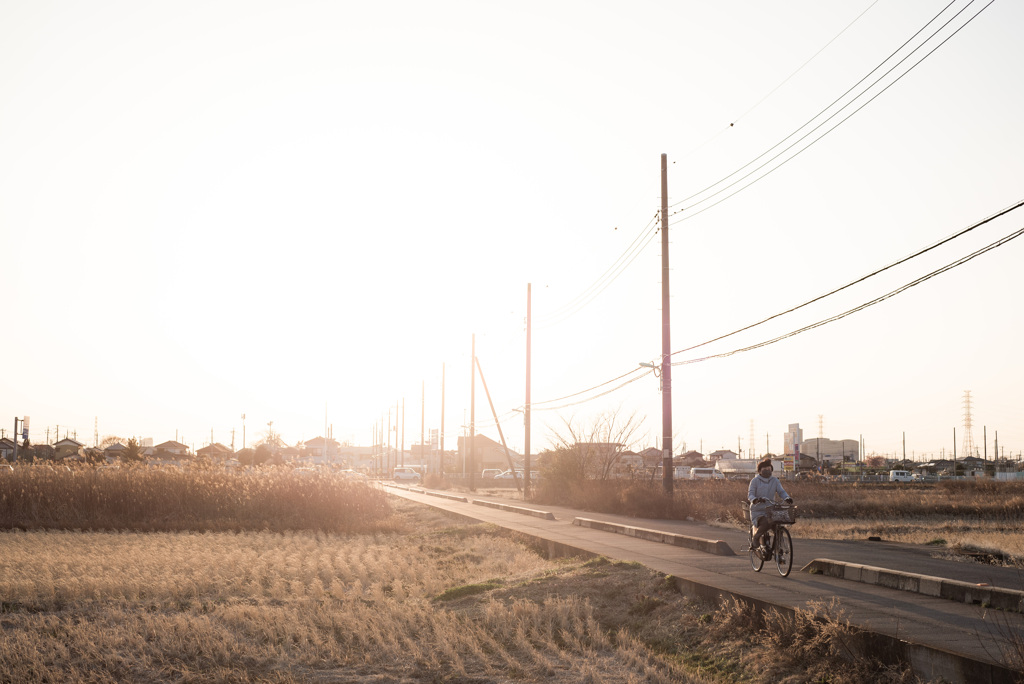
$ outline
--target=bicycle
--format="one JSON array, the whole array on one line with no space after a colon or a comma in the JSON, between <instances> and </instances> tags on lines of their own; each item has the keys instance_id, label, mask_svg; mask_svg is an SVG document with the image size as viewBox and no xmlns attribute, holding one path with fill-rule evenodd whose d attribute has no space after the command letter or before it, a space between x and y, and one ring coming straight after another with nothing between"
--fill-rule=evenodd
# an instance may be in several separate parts
<instances>
[{"instance_id":1,"label":"bicycle","mask_svg":"<svg viewBox=\"0 0 1024 684\"><path fill-rule=\"evenodd\" d=\"M793 561L793 547L791 535L786 526L795 523L797 506L789 504L768 503L765 513L772 523L762 537L761 547L769 552L763 555L760 550L752 548L753 537L755 529L750 518L749 501L744 501L743 513L747 524L748 536L749 559L752 569L756 572L760 572L766 560L774 559L781 577L787 577L790 573Z\"/></svg>"}]
</instances>

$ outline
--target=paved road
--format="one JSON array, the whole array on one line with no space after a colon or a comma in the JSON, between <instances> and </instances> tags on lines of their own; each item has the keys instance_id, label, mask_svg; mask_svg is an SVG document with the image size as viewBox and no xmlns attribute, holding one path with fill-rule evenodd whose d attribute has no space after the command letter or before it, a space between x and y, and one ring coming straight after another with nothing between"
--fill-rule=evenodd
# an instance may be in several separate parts
<instances>
[{"instance_id":1,"label":"paved road","mask_svg":"<svg viewBox=\"0 0 1024 684\"><path fill-rule=\"evenodd\" d=\"M548 542L550 550L576 549L618 560L637 561L656 571L676 577L682 587L709 598L733 596L759 604L789 610L806 607L812 602L836 598L850 623L872 634L872 647L909 661L920 676L933 680L975 683L1022 681L1019 663L1024 662L1024 614L1008 611L799 570L815 559L827 559L966 583L1017 591L1024 591L1024 574L1017 569L962 562L933 557L934 548L887 542L794 539L794 572L784 579L770 563L759 573L752 572L746 552L746 533L741 529L696 522L641 519L557 507L527 504L484 494L466 494L463 502L417 488L388 487L389 493L478 520L509 528ZM631 528L658 530L692 538L722 540L736 555L720 555L574 524L579 517ZM498 509L492 504L529 509L535 513Z\"/></svg>"}]
</instances>

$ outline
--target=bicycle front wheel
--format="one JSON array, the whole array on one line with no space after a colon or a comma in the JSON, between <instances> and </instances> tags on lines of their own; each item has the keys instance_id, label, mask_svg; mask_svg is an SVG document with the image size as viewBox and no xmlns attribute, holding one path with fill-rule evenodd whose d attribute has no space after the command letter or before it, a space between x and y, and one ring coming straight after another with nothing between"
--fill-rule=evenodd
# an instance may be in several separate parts
<instances>
[{"instance_id":1,"label":"bicycle front wheel","mask_svg":"<svg viewBox=\"0 0 1024 684\"><path fill-rule=\"evenodd\" d=\"M751 549L749 552L749 559L752 569L756 572L760 572L764 564L764 560L757 550ZM752 534L748 534L748 540L752 540ZM767 539L768 531L765 534L765 539Z\"/></svg>"},{"instance_id":2,"label":"bicycle front wheel","mask_svg":"<svg viewBox=\"0 0 1024 684\"><path fill-rule=\"evenodd\" d=\"M775 548L775 559L780 576L787 577L790 573L793 561L793 549L791 536L787 528L780 525L776 531Z\"/></svg>"}]
</instances>

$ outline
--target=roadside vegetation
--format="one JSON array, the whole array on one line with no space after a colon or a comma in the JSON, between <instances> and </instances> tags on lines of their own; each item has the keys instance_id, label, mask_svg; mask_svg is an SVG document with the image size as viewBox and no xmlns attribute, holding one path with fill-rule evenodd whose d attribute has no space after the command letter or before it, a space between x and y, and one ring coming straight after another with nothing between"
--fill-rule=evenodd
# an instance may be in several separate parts
<instances>
[{"instance_id":1,"label":"roadside vegetation","mask_svg":"<svg viewBox=\"0 0 1024 684\"><path fill-rule=\"evenodd\" d=\"M161 469L142 466L54 468L44 464L0 469L0 529L127 530L149 532L176 531L209 532L263 530L279 532L291 530L314 530L328 532L363 532L375 530L391 513L386 494L380 489L332 472L269 467L238 473L211 468Z\"/></svg>"},{"instance_id":2,"label":"roadside vegetation","mask_svg":"<svg viewBox=\"0 0 1024 684\"><path fill-rule=\"evenodd\" d=\"M898 484L845 482L836 483L784 481L784 485L799 506L799 523L790 529L795 537L830 539L863 539L874 535L890 541L927 544L968 552L981 552L1013 564L1024 564L1024 537L1019 532L1024 521L1024 483L980 480ZM691 519L742 527L742 502L746 499L747 481L677 481L671 498L665 494L661 481L599 480L563 480L541 477L536 486L533 502L646 518Z\"/></svg>"},{"instance_id":3,"label":"roadside vegetation","mask_svg":"<svg viewBox=\"0 0 1024 684\"><path fill-rule=\"evenodd\" d=\"M581 558L548 561L521 539L488 526L454 521L429 508L398 499L376 531L342 534L319 531L164 532L17 530L0 533L0 624L4 648L0 649L0 681L393 682L416 681L489 682L535 681L568 682L915 682L908 673L882 667L859 649L858 635L830 605L814 606L795 615L758 614L738 603L717 608L679 594L672 580L635 564Z\"/></svg>"}]
</instances>

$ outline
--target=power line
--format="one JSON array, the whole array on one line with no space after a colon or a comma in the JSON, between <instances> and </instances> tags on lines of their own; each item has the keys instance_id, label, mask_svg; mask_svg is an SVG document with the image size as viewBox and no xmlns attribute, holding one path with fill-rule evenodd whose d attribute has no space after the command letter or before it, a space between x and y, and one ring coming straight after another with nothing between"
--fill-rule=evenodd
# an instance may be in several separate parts
<instances>
[{"instance_id":1,"label":"power line","mask_svg":"<svg viewBox=\"0 0 1024 684\"><path fill-rule=\"evenodd\" d=\"M653 240L658 231L656 214L620 257L591 285L567 304L538 318L536 324L542 328L560 323L581 310L595 299L621 275ZM677 214L700 205L748 179L804 141L849 107L931 41L945 28L978 0L971 0L903 58L830 116L763 163L706 197L672 213ZM995 1L991 1L877 93L791 156L740 188L704 208L673 221L673 225L696 216L728 199L767 176L804 152L853 116L898 82L971 22ZM840 102L886 64L938 19L954 4L953 0L859 81L792 133L746 164L718 181L672 205L674 207L697 197L720 185L772 152L806 128ZM877 3L873 3L867 9L772 91L739 118L749 113L824 50Z\"/></svg>"},{"instance_id":2,"label":"power line","mask_svg":"<svg viewBox=\"0 0 1024 684\"><path fill-rule=\"evenodd\" d=\"M793 307L733 331L695 345L673 352L672 355L684 353L746 331L787 314L791 313L831 296L922 255L966 234L996 219L1024 206L1024 198L1016 203L920 250L848 283Z\"/></svg>"},{"instance_id":3,"label":"power line","mask_svg":"<svg viewBox=\"0 0 1024 684\"><path fill-rule=\"evenodd\" d=\"M550 312L537 317L535 324L541 327L547 327L563 321L578 312L597 297L621 275L636 259L657 233L658 219L657 212L641 230L627 248L605 272L593 283L568 303Z\"/></svg>"},{"instance_id":4,"label":"power line","mask_svg":"<svg viewBox=\"0 0 1024 684\"><path fill-rule=\"evenodd\" d=\"M731 351L683 361L673 362L673 366L696 363L716 358L721 358L760 348L842 319L893 297L934 277L968 262L981 255L999 247L1019 237L1024 234L1024 227L989 245L914 280L890 292L841 313L768 340Z\"/></svg>"},{"instance_id":5,"label":"power line","mask_svg":"<svg viewBox=\"0 0 1024 684\"><path fill-rule=\"evenodd\" d=\"M730 123L706 140L682 155L680 159L685 160L715 140L762 104L797 74L821 54L877 4L878 0L875 0L851 22L795 70L770 91L738 117L734 118Z\"/></svg>"},{"instance_id":6,"label":"power line","mask_svg":"<svg viewBox=\"0 0 1024 684\"><path fill-rule=\"evenodd\" d=\"M672 362L672 366L686 365L713 359L726 357L770 345L796 335L844 318L891 298L940 274L953 269L1024 234L1023 228L987 246L916 279L892 291L846 311L768 340L730 351L689 360ZM1024 199L912 254L818 297L757 322L699 344L673 352L671 357L701 347L745 331L821 300L926 253L996 219L1024 206ZM562 397L531 403L531 410L545 411L565 408L585 403L616 391L652 373L657 369L640 367L594 386ZM586 394L626 378L630 379L600 393L556 406L542 406L548 404L560 402Z\"/></svg>"},{"instance_id":7,"label":"power line","mask_svg":"<svg viewBox=\"0 0 1024 684\"><path fill-rule=\"evenodd\" d=\"M647 369L645 368L641 374L627 380L619 385L592 396L572 402L557 406L537 408L535 404L531 404L531 411L543 411L558 410L585 403L612 393L654 372L653 369ZM618 377L620 378L625 377L628 373ZM568 396L575 396L583 392ZM593 388L584 391L592 391ZM559 401L557 400L547 400L550 401Z\"/></svg>"},{"instance_id":8,"label":"power line","mask_svg":"<svg viewBox=\"0 0 1024 684\"><path fill-rule=\"evenodd\" d=\"M808 138L849 107L926 45L977 0L972 1L960 10L899 61L844 105L782 150L745 174L706 197L673 212L677 214L691 209L707 202L746 180L778 159ZM801 154L852 117L898 82L982 13L995 0L991 1L984 7L877 93L794 154L760 176L714 203L674 221L673 225L696 216L728 199L767 176ZM797 129L760 155L738 169L712 184L672 205L677 206L704 194L727 181L768 155L809 126L862 84L940 17L954 3L951 2L908 40L853 86Z\"/></svg>"},{"instance_id":9,"label":"power line","mask_svg":"<svg viewBox=\"0 0 1024 684\"><path fill-rule=\"evenodd\" d=\"M540 401L531 402L531 410L550 410L545 408L537 409L540 405L563 401L595 390L640 372L642 374L621 385L623 386L639 378L650 373L651 369L644 367L639 367L631 370L616 377L586 389L567 395L558 398ZM603 396L606 392L596 396ZM589 397L591 399L597 397Z\"/></svg>"},{"instance_id":10,"label":"power line","mask_svg":"<svg viewBox=\"0 0 1024 684\"><path fill-rule=\"evenodd\" d=\"M877 4L878 0L875 0L852 21L800 66L768 93L746 111L730 123L730 128L744 118L760 105L801 71L839 38L870 10Z\"/></svg>"}]
</instances>

